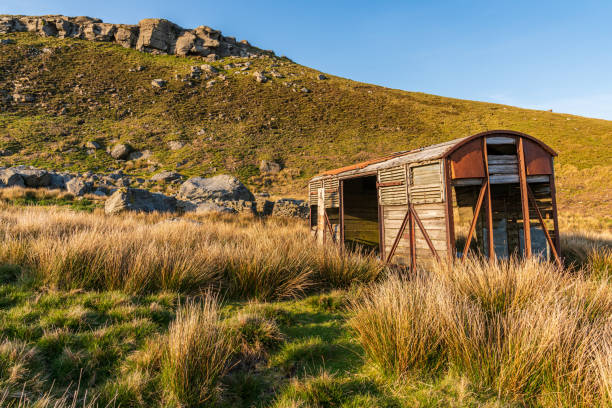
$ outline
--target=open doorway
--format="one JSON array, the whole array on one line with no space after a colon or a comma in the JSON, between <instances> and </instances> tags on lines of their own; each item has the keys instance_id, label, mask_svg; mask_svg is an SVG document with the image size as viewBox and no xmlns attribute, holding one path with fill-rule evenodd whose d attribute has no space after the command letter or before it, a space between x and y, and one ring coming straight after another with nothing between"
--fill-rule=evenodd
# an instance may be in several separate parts
<instances>
[{"instance_id":1,"label":"open doorway","mask_svg":"<svg viewBox=\"0 0 612 408\"><path fill-rule=\"evenodd\" d=\"M343 180L343 210L344 232L344 245L349 248L358 248L377 253L379 252L380 240L379 220L377 186L377 176L367 176L356 178Z\"/></svg>"}]
</instances>

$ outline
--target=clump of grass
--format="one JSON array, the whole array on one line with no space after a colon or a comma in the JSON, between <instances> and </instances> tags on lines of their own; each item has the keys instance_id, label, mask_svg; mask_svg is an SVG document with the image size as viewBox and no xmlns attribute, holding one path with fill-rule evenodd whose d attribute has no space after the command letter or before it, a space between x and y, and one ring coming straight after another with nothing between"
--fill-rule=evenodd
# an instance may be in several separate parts
<instances>
[{"instance_id":1,"label":"clump of grass","mask_svg":"<svg viewBox=\"0 0 612 408\"><path fill-rule=\"evenodd\" d=\"M59 209L45 210L38 208L5 208L0 226L0 262L20 265L31 272L40 283L62 289L121 290L137 294L149 293L160 290L176 291L187 294L195 294L211 288L220 288L231 298L265 300L295 298L317 287L344 286L357 282L366 283L376 278L382 271L382 264L374 258L359 254L343 253L337 249L318 246L312 240L305 225L278 220L264 221L246 217L212 217L171 219L166 215L130 215L108 217L97 214L76 213Z\"/></svg>"},{"instance_id":2,"label":"clump of grass","mask_svg":"<svg viewBox=\"0 0 612 408\"><path fill-rule=\"evenodd\" d=\"M193 301L188 302L178 310L176 319L169 327L167 348L162 359L162 381L167 392L169 399L176 402L185 407L197 407L215 400L218 392L218 384L220 379L228 369L228 362L232 352L232 340L228 332L219 322L217 300L212 296L206 295L200 303Z\"/></svg>"},{"instance_id":3,"label":"clump of grass","mask_svg":"<svg viewBox=\"0 0 612 408\"><path fill-rule=\"evenodd\" d=\"M350 322L369 358L384 370L400 375L410 373L440 373L450 369L465 374L476 387L494 392L500 397L522 403L546 402L551 405L603 406L608 399L609 363L610 317L612 313L612 293L607 280L593 280L585 271L570 275L552 265L530 261L519 262L515 260L491 264L472 260L464 264L440 265L427 274L420 274L410 280L393 277L374 287L361 299L352 304L353 317Z\"/></svg>"},{"instance_id":4,"label":"clump of grass","mask_svg":"<svg viewBox=\"0 0 612 408\"><path fill-rule=\"evenodd\" d=\"M435 294L432 290L430 282L422 275L409 280L393 275L383 283L366 292L362 298L353 302L349 307L353 315L350 322L367 355L383 370L399 375L415 370L436 369L446 357L441 348L441 334L439 325L432 318L435 314L433 298Z\"/></svg>"}]
</instances>

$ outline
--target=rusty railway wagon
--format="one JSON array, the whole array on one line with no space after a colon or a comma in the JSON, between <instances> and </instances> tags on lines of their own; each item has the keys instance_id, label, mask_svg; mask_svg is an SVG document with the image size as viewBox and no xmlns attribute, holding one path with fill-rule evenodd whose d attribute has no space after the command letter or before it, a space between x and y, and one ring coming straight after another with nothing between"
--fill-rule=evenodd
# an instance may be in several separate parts
<instances>
[{"instance_id":1,"label":"rusty railway wagon","mask_svg":"<svg viewBox=\"0 0 612 408\"><path fill-rule=\"evenodd\" d=\"M504 258L514 255L528 257L535 255L559 262L559 237L553 160L557 153L538 139L523 133L507 130L494 130L415 150L394 153L384 157L324 172L309 181L310 228L320 242L335 243L348 247L361 247L374 252L386 262L412 267L428 265L433 259L464 258L470 253L491 257Z\"/></svg>"}]
</instances>

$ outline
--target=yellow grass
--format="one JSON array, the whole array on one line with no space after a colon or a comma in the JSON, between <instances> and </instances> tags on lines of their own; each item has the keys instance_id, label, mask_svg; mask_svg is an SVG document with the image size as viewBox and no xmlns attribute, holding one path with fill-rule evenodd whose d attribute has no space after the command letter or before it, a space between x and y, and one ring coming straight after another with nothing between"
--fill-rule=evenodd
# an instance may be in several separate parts
<instances>
[{"instance_id":1,"label":"yellow grass","mask_svg":"<svg viewBox=\"0 0 612 408\"><path fill-rule=\"evenodd\" d=\"M14 208L6 207L0 211L0 262L24 266L41 283L63 289L123 290L132 293L145 293L157 290L171 290L189 294L211 288L220 289L235 298L277 299L295 297L312 288L329 286L342 287L357 282L371 282L381 273L383 266L371 257L358 254L344 254L336 248L325 248L314 245L303 222L298 220L258 220L251 217L213 217L175 219L160 215L127 215L119 217L108 217L98 213L78 213L57 209L45 210L37 208Z\"/></svg>"}]
</instances>

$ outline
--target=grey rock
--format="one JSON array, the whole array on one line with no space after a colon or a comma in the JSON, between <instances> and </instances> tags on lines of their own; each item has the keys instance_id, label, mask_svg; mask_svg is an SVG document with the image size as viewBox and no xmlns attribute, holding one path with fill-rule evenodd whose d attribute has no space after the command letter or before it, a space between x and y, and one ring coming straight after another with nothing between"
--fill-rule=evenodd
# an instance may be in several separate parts
<instances>
[{"instance_id":1,"label":"grey rock","mask_svg":"<svg viewBox=\"0 0 612 408\"><path fill-rule=\"evenodd\" d=\"M274 203L274 207L272 213L273 216L288 217L295 217L304 219L308 217L309 211L308 204L302 200L297 200L284 198L278 200Z\"/></svg>"},{"instance_id":2,"label":"grey rock","mask_svg":"<svg viewBox=\"0 0 612 408\"><path fill-rule=\"evenodd\" d=\"M164 88L167 84L167 82L165 80L161 79L155 79L151 81L151 85L155 88Z\"/></svg>"},{"instance_id":3,"label":"grey rock","mask_svg":"<svg viewBox=\"0 0 612 408\"><path fill-rule=\"evenodd\" d=\"M82 196L87 193L91 191L92 187L92 182L85 181L79 178L73 178L66 183L66 190L76 196Z\"/></svg>"},{"instance_id":4,"label":"grey rock","mask_svg":"<svg viewBox=\"0 0 612 408\"><path fill-rule=\"evenodd\" d=\"M96 150L101 148L101 146L98 142L94 141L88 141L87 143L86 141L85 147L88 149Z\"/></svg>"},{"instance_id":5,"label":"grey rock","mask_svg":"<svg viewBox=\"0 0 612 408\"><path fill-rule=\"evenodd\" d=\"M161 172L156 174L152 176L150 180L152 181L159 182L171 182L173 181L182 179L183 177L180 173L169 171L163 171Z\"/></svg>"},{"instance_id":6,"label":"grey rock","mask_svg":"<svg viewBox=\"0 0 612 408\"><path fill-rule=\"evenodd\" d=\"M39 187L48 187L51 182L51 175L47 171L39 169L20 169L16 170L22 177L24 181L26 187L38 188Z\"/></svg>"},{"instance_id":7,"label":"grey rock","mask_svg":"<svg viewBox=\"0 0 612 408\"><path fill-rule=\"evenodd\" d=\"M265 197L256 197L255 202L255 211L258 215L263 216L267 216L272 214L274 206L274 202L266 199Z\"/></svg>"},{"instance_id":8,"label":"grey rock","mask_svg":"<svg viewBox=\"0 0 612 408\"><path fill-rule=\"evenodd\" d=\"M281 169L281 165L278 163L272 161L262 160L259 167L261 173L264 174L275 174L279 173Z\"/></svg>"},{"instance_id":9,"label":"grey rock","mask_svg":"<svg viewBox=\"0 0 612 408\"><path fill-rule=\"evenodd\" d=\"M319 80L326 80L329 78L327 77L326 76L322 74L318 74L316 78Z\"/></svg>"},{"instance_id":10,"label":"grey rock","mask_svg":"<svg viewBox=\"0 0 612 408\"><path fill-rule=\"evenodd\" d=\"M142 160L147 159L151 157L152 153L151 151L147 149L147 150L131 152L128 156L128 160Z\"/></svg>"},{"instance_id":11,"label":"grey rock","mask_svg":"<svg viewBox=\"0 0 612 408\"><path fill-rule=\"evenodd\" d=\"M65 174L53 172L50 172L51 182L50 180L49 188L54 189L66 189L66 183L72 178L69 174Z\"/></svg>"},{"instance_id":12,"label":"grey rock","mask_svg":"<svg viewBox=\"0 0 612 408\"><path fill-rule=\"evenodd\" d=\"M267 78L262 72L258 71L257 71L253 73L253 75L258 83L263 83L267 82Z\"/></svg>"},{"instance_id":13,"label":"grey rock","mask_svg":"<svg viewBox=\"0 0 612 408\"><path fill-rule=\"evenodd\" d=\"M25 183L23 177L12 169L4 169L0 170L0 181L4 187L9 187L16 186L21 187L25 187Z\"/></svg>"},{"instance_id":14,"label":"grey rock","mask_svg":"<svg viewBox=\"0 0 612 408\"><path fill-rule=\"evenodd\" d=\"M184 147L185 144L181 141L174 140L176 141L169 141L167 144L170 150L174 150L172 151L178 150Z\"/></svg>"},{"instance_id":15,"label":"grey rock","mask_svg":"<svg viewBox=\"0 0 612 408\"><path fill-rule=\"evenodd\" d=\"M116 191L105 201L105 214L116 214L125 211L152 212L172 212L176 211L177 205L177 201L174 197L170 197L159 193L153 193L143 189L124 188Z\"/></svg>"},{"instance_id":16,"label":"grey rock","mask_svg":"<svg viewBox=\"0 0 612 408\"><path fill-rule=\"evenodd\" d=\"M209 178L194 177L189 179L182 184L179 190L178 198L189 201L200 202L216 200L231 201L236 200L253 201L254 197L247 187L242 184L237 178L227 175L220 175Z\"/></svg>"},{"instance_id":17,"label":"grey rock","mask_svg":"<svg viewBox=\"0 0 612 408\"><path fill-rule=\"evenodd\" d=\"M114 158L119 160L123 160L127 158L128 156L132 151L133 150L130 145L126 144L119 144L114 146L110 153L110 155Z\"/></svg>"},{"instance_id":18,"label":"grey rock","mask_svg":"<svg viewBox=\"0 0 612 408\"><path fill-rule=\"evenodd\" d=\"M177 206L181 211L185 212L208 213L221 213L232 214L238 212L233 208L232 208L215 203L211 202L196 203L189 201L179 200Z\"/></svg>"},{"instance_id":19,"label":"grey rock","mask_svg":"<svg viewBox=\"0 0 612 408\"><path fill-rule=\"evenodd\" d=\"M204 64L200 66L201 69L206 72L213 73L213 74L218 72L218 70L214 67L208 64Z\"/></svg>"}]
</instances>

